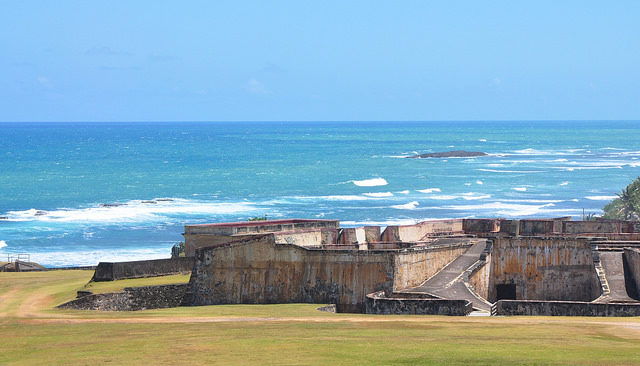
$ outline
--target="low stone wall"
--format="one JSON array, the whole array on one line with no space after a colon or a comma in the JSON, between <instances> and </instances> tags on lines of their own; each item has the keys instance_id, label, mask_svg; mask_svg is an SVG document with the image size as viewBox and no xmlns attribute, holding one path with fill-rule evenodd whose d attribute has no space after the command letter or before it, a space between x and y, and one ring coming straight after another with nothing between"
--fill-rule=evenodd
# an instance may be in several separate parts
<instances>
[{"instance_id":1,"label":"low stone wall","mask_svg":"<svg viewBox=\"0 0 640 366\"><path fill-rule=\"evenodd\" d=\"M628 316L640 316L640 304L600 303L561 301L544 301L522 300L498 300L494 306L495 308L494 315L523 315L546 316L615 316L619 317Z\"/></svg>"},{"instance_id":2,"label":"low stone wall","mask_svg":"<svg viewBox=\"0 0 640 366\"><path fill-rule=\"evenodd\" d=\"M366 295L366 307L365 312L368 314L391 314L414 315L441 315L464 316L468 314L472 311L472 303L466 300L455 300L435 299L426 297L422 298L418 296L394 297L386 297L383 291Z\"/></svg>"},{"instance_id":3,"label":"low stone wall","mask_svg":"<svg viewBox=\"0 0 640 366\"><path fill-rule=\"evenodd\" d=\"M59 306L59 308L67 309L88 310L117 311L131 311L162 308L176 307L181 305L186 292L188 288L188 284L173 284L171 285L161 285L155 286L133 287L126 288L121 292L98 294L94 294L78 298Z\"/></svg>"},{"instance_id":4,"label":"low stone wall","mask_svg":"<svg viewBox=\"0 0 640 366\"><path fill-rule=\"evenodd\" d=\"M189 257L182 257L174 259L166 259L148 260L124 262L100 262L96 268L93 279L95 281L108 281L125 279L151 277L182 273L187 273L192 271L194 263L194 259Z\"/></svg>"}]
</instances>

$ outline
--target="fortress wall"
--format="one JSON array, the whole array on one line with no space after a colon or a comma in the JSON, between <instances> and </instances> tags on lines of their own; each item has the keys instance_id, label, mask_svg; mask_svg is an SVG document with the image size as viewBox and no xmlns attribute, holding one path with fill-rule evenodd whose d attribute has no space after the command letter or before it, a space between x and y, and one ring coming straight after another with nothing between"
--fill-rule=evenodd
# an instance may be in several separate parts
<instances>
[{"instance_id":1,"label":"fortress wall","mask_svg":"<svg viewBox=\"0 0 640 366\"><path fill-rule=\"evenodd\" d=\"M640 249L634 249L626 248L624 251L624 256L626 263L628 266L629 273L635 283L635 288L640 290Z\"/></svg>"},{"instance_id":2,"label":"fortress wall","mask_svg":"<svg viewBox=\"0 0 640 366\"><path fill-rule=\"evenodd\" d=\"M454 244L448 246L427 248L418 250L412 250L398 253L395 258L395 274L393 286L393 290L395 291L418 286L434 275L452 261L471 247L470 243Z\"/></svg>"},{"instance_id":3,"label":"fortress wall","mask_svg":"<svg viewBox=\"0 0 640 366\"><path fill-rule=\"evenodd\" d=\"M427 221L412 225L388 226L382 234L382 242L395 242L399 241L408 242L415 242L424 240L427 237L450 233L463 233L463 219L454 219L452 220L439 220Z\"/></svg>"},{"instance_id":4,"label":"fortress wall","mask_svg":"<svg viewBox=\"0 0 640 366\"><path fill-rule=\"evenodd\" d=\"M497 237L494 243L491 255L491 277L494 282L489 288L488 299L494 303L498 295L498 285L515 285L516 300L555 300L590 301L600 296L600 288L595 271L590 243L585 239L554 237Z\"/></svg>"},{"instance_id":5,"label":"fortress wall","mask_svg":"<svg viewBox=\"0 0 640 366\"><path fill-rule=\"evenodd\" d=\"M491 255L489 252L486 257L486 263L482 265L476 269L470 274L469 278L469 282L473 291L477 294L483 298L487 300L489 299L489 290L493 284L493 280L491 276Z\"/></svg>"},{"instance_id":6,"label":"fortress wall","mask_svg":"<svg viewBox=\"0 0 640 366\"><path fill-rule=\"evenodd\" d=\"M318 230L313 231L300 231L286 232L274 233L276 243L283 244L293 244L301 246L321 246L323 239L322 231Z\"/></svg>"},{"instance_id":7,"label":"fortress wall","mask_svg":"<svg viewBox=\"0 0 640 366\"><path fill-rule=\"evenodd\" d=\"M623 226L620 222L614 221L564 221L563 224L563 233L571 234L592 233L623 233Z\"/></svg>"},{"instance_id":8,"label":"fortress wall","mask_svg":"<svg viewBox=\"0 0 640 366\"><path fill-rule=\"evenodd\" d=\"M194 262L193 258L185 257L169 259L148 260L124 262L100 262L96 268L93 279L95 281L108 281L124 279L150 277L189 272L191 272Z\"/></svg>"},{"instance_id":9,"label":"fortress wall","mask_svg":"<svg viewBox=\"0 0 640 366\"><path fill-rule=\"evenodd\" d=\"M479 233L484 234L494 232L498 232L500 228L500 219L463 219L463 231L466 233Z\"/></svg>"},{"instance_id":10,"label":"fortress wall","mask_svg":"<svg viewBox=\"0 0 640 366\"><path fill-rule=\"evenodd\" d=\"M184 236L185 240L185 255L188 257L192 257L195 255L195 251L199 248L211 246L220 245L230 242L238 238L234 236L223 235L205 234L189 234L185 232Z\"/></svg>"},{"instance_id":11,"label":"fortress wall","mask_svg":"<svg viewBox=\"0 0 640 366\"><path fill-rule=\"evenodd\" d=\"M230 304L299 303L335 303L339 311L363 311L366 294L381 290L390 291L393 285L394 269L394 252L356 251L335 251L302 248L297 246L276 244L274 235L262 235L236 241L223 246L212 248L202 248L196 252L196 261L190 283L190 305Z\"/></svg>"}]
</instances>

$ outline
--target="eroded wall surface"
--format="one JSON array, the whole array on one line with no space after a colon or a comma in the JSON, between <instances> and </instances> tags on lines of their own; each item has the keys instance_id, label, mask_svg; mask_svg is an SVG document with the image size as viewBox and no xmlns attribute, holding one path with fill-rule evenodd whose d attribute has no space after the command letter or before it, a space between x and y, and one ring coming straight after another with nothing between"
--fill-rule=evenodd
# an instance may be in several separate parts
<instances>
[{"instance_id":1,"label":"eroded wall surface","mask_svg":"<svg viewBox=\"0 0 640 366\"><path fill-rule=\"evenodd\" d=\"M486 263L482 265L470 274L469 278L469 282L473 291L487 301L489 298L489 290L493 282L491 278L491 255L489 252L486 257Z\"/></svg>"},{"instance_id":2,"label":"eroded wall surface","mask_svg":"<svg viewBox=\"0 0 640 366\"><path fill-rule=\"evenodd\" d=\"M420 222L414 225L388 226L382 234L382 241L389 242L395 242L399 241L406 242L412 242L421 241L428 237L453 233L463 233L463 219L455 219L453 220L437 220Z\"/></svg>"},{"instance_id":3,"label":"eroded wall surface","mask_svg":"<svg viewBox=\"0 0 640 366\"><path fill-rule=\"evenodd\" d=\"M633 249L627 248L624 252L624 256L627 264L630 276L635 283L636 290L640 290L640 249Z\"/></svg>"},{"instance_id":4,"label":"eroded wall surface","mask_svg":"<svg viewBox=\"0 0 640 366\"><path fill-rule=\"evenodd\" d=\"M590 301L600 296L600 288L594 268L593 257L590 243L585 239L549 237L511 237L503 238L497 237L494 243L491 255L491 278L495 282L490 284L488 296L491 302L495 302L497 294L497 284L514 284L516 288L516 300L557 300Z\"/></svg>"},{"instance_id":5,"label":"eroded wall surface","mask_svg":"<svg viewBox=\"0 0 640 366\"><path fill-rule=\"evenodd\" d=\"M365 295L378 290L390 291L393 285L394 267L394 254L390 252L362 251L353 250L337 251L303 248L292 245L284 245L276 244L273 235L263 235L231 243L221 247L200 249L196 253L196 262L190 283L190 300L192 305L282 303L336 303L339 311L362 311L364 307Z\"/></svg>"},{"instance_id":6,"label":"eroded wall surface","mask_svg":"<svg viewBox=\"0 0 640 366\"><path fill-rule=\"evenodd\" d=\"M192 270L194 262L193 258L183 257L170 259L147 260L123 262L100 262L96 268L93 279L95 281L110 281L124 279L150 277L189 272Z\"/></svg>"}]
</instances>

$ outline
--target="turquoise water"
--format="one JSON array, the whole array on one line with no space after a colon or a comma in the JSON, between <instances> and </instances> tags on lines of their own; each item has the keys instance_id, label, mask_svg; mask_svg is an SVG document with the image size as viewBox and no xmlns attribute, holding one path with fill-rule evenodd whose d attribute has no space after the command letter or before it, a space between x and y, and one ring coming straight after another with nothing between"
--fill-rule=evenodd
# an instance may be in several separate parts
<instances>
[{"instance_id":1,"label":"turquoise water","mask_svg":"<svg viewBox=\"0 0 640 366\"><path fill-rule=\"evenodd\" d=\"M424 219L468 217L552 217L570 215L580 219L583 211L596 213L640 172L640 130L638 122L554 122L304 123L62 123L24 124L0 123L0 217L0 258L12 253L30 253L33 259L49 266L86 265L100 261L166 257L174 243L181 240L184 224L238 220L266 214L271 218L328 218L341 220L344 226L409 223ZM403 159L410 154L464 149L488 152L489 156L473 158L428 159Z\"/></svg>"}]
</instances>

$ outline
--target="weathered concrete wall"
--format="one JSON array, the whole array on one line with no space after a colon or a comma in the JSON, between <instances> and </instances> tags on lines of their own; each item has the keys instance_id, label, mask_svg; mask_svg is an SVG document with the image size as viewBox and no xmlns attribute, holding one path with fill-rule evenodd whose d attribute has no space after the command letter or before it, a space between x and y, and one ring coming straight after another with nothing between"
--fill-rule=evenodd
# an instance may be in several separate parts
<instances>
[{"instance_id":1,"label":"weathered concrete wall","mask_svg":"<svg viewBox=\"0 0 640 366\"><path fill-rule=\"evenodd\" d=\"M629 274L629 280L633 280L635 284L636 291L640 292L640 249L630 249L626 248L624 252L624 259L628 267L628 271L625 271L625 277L628 272Z\"/></svg>"},{"instance_id":2,"label":"weathered concrete wall","mask_svg":"<svg viewBox=\"0 0 640 366\"><path fill-rule=\"evenodd\" d=\"M495 239L491 255L491 277L494 281L489 290L489 301L495 302L497 294L497 284L516 284L516 299L531 300L557 300L590 301L600 296L600 288L595 271L590 243L586 239L555 237L499 237Z\"/></svg>"},{"instance_id":3,"label":"weathered concrete wall","mask_svg":"<svg viewBox=\"0 0 640 366\"><path fill-rule=\"evenodd\" d=\"M463 219L455 219L453 220L437 220L421 222L414 225L388 226L382 234L382 241L387 242L403 241L404 242L413 242L422 241L429 237L454 233L463 233Z\"/></svg>"},{"instance_id":4,"label":"weathered concrete wall","mask_svg":"<svg viewBox=\"0 0 640 366\"><path fill-rule=\"evenodd\" d=\"M323 231L321 242L330 244L336 243L337 231L339 227L339 220L312 220L288 219L286 220L273 220L241 222L195 225L186 225L184 234L185 242L185 252L187 256L194 256L197 248L219 245L235 240L239 236L269 233L303 231L312 231L319 230Z\"/></svg>"},{"instance_id":5,"label":"weathered concrete wall","mask_svg":"<svg viewBox=\"0 0 640 366\"><path fill-rule=\"evenodd\" d=\"M495 315L523 315L546 316L615 316L619 317L626 316L640 316L640 304L622 304L600 303L562 301L549 301L499 300L495 305Z\"/></svg>"},{"instance_id":6,"label":"weathered concrete wall","mask_svg":"<svg viewBox=\"0 0 640 366\"><path fill-rule=\"evenodd\" d=\"M596 221L564 221L563 224L563 233L573 234L586 233L623 233L623 226L620 222Z\"/></svg>"},{"instance_id":7,"label":"weathered concrete wall","mask_svg":"<svg viewBox=\"0 0 640 366\"><path fill-rule=\"evenodd\" d=\"M463 231L466 233L479 233L483 234L487 233L498 232L500 229L500 219L463 219Z\"/></svg>"},{"instance_id":8,"label":"weathered concrete wall","mask_svg":"<svg viewBox=\"0 0 640 366\"><path fill-rule=\"evenodd\" d=\"M229 304L250 303L336 303L339 311L363 311L366 294L380 290L390 291L393 285L394 267L394 252L361 251L353 250L335 251L304 248L292 245L276 245L273 235L263 235L241 240L217 248L202 248L196 252L196 262L190 283L191 305Z\"/></svg>"},{"instance_id":9,"label":"weathered concrete wall","mask_svg":"<svg viewBox=\"0 0 640 366\"><path fill-rule=\"evenodd\" d=\"M469 277L469 282L473 291L487 301L489 298L489 290L493 282L491 276L491 254L487 252L486 259L486 263L473 270Z\"/></svg>"},{"instance_id":10,"label":"weathered concrete wall","mask_svg":"<svg viewBox=\"0 0 640 366\"><path fill-rule=\"evenodd\" d=\"M398 314L421 315L453 315L462 316L466 315L472 311L472 303L466 300L455 300L435 299L411 297L385 297L384 292L378 292L367 295L365 312L368 314Z\"/></svg>"},{"instance_id":11,"label":"weathered concrete wall","mask_svg":"<svg viewBox=\"0 0 640 366\"><path fill-rule=\"evenodd\" d=\"M209 234L188 234L184 233L185 243L185 255L188 257L192 257L195 255L195 251L199 248L225 244L234 240L238 240L236 236L219 235Z\"/></svg>"},{"instance_id":12,"label":"weathered concrete wall","mask_svg":"<svg viewBox=\"0 0 640 366\"><path fill-rule=\"evenodd\" d=\"M58 307L71 309L86 310L119 311L130 311L161 308L166 308L180 306L182 302L188 286L187 284L174 284L172 285L165 285L125 288L122 292L99 294L95 294L81 297L61 305Z\"/></svg>"},{"instance_id":13,"label":"weathered concrete wall","mask_svg":"<svg viewBox=\"0 0 640 366\"><path fill-rule=\"evenodd\" d=\"M181 257L182 258L149 260L125 262L100 262L96 268L93 279L95 281L109 281L122 279L135 278L150 277L181 273L191 272L194 262L193 258Z\"/></svg>"},{"instance_id":14,"label":"weathered concrete wall","mask_svg":"<svg viewBox=\"0 0 640 366\"><path fill-rule=\"evenodd\" d=\"M276 243L283 244L292 244L302 246L320 246L322 243L322 232L319 230L312 230L308 231L300 231L282 232L274 233Z\"/></svg>"},{"instance_id":15,"label":"weathered concrete wall","mask_svg":"<svg viewBox=\"0 0 640 366\"><path fill-rule=\"evenodd\" d=\"M470 248L472 244L468 243L415 249L399 252L395 258L395 275L394 279L393 290L396 291L418 286L431 277L460 255Z\"/></svg>"}]
</instances>

